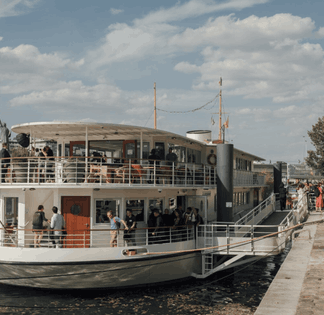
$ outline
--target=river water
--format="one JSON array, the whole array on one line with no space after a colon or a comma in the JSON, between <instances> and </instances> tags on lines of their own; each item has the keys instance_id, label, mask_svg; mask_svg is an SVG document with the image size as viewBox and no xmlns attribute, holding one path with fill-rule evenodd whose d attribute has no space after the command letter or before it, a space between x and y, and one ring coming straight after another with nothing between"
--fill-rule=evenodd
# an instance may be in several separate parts
<instances>
[{"instance_id":1,"label":"river water","mask_svg":"<svg viewBox=\"0 0 324 315\"><path fill-rule=\"evenodd\" d=\"M160 285L136 288L113 290L48 290L16 287L4 285L0 285L0 314L54 314L58 313L65 314L173 314L195 314L194 310L197 304L208 306L214 311L217 305L235 304L254 310L259 304L290 249L289 245L281 255L264 257L253 264L240 266L214 275L204 280L187 280Z\"/></svg>"}]
</instances>

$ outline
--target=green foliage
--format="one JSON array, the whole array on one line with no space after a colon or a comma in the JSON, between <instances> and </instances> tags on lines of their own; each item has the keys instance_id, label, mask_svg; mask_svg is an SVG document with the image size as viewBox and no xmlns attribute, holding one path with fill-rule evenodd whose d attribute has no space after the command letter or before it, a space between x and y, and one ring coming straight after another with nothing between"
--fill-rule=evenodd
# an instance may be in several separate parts
<instances>
[{"instance_id":1,"label":"green foliage","mask_svg":"<svg viewBox=\"0 0 324 315\"><path fill-rule=\"evenodd\" d=\"M315 148L315 151L311 150L307 151L308 155L305 159L306 164L312 168L319 171L323 176L324 174L324 115L323 117L318 119L318 122L314 125L312 126L312 130L307 132L309 137L310 137L311 141Z\"/></svg>"}]
</instances>

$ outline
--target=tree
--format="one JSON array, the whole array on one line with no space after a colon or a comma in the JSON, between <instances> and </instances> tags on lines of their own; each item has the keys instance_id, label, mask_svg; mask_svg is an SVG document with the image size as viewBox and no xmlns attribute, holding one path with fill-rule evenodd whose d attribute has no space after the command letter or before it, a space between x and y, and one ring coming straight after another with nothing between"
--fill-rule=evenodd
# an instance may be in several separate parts
<instances>
[{"instance_id":1,"label":"tree","mask_svg":"<svg viewBox=\"0 0 324 315\"><path fill-rule=\"evenodd\" d=\"M307 132L309 137L310 137L311 141L315 148L315 151L311 150L307 151L308 155L305 159L306 164L315 170L317 170L322 174L320 175L324 175L324 115L323 117L318 119L318 122L314 125L312 126L312 130Z\"/></svg>"}]
</instances>

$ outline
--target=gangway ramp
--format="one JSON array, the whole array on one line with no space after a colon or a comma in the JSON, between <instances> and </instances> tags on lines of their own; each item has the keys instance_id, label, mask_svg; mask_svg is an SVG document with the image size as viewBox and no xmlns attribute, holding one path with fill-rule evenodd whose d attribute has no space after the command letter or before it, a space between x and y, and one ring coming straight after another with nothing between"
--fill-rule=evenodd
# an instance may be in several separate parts
<instances>
[{"instance_id":1,"label":"gangway ramp","mask_svg":"<svg viewBox=\"0 0 324 315\"><path fill-rule=\"evenodd\" d=\"M237 266L258 259L263 256L270 255L276 255L280 253L284 250L293 230L288 228L292 227L300 221L308 211L305 199L294 209L281 211L276 209L276 200L274 194L244 217L235 223L219 223L199 225L197 233L196 246L202 249L202 274L192 274L197 278L204 278L216 272Z\"/></svg>"}]
</instances>

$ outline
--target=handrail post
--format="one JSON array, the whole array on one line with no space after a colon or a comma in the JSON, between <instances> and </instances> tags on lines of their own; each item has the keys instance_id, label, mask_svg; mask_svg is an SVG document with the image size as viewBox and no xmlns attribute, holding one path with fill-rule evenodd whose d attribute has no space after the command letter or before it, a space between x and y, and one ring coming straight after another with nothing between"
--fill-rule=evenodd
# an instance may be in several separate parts
<instances>
[{"instance_id":1,"label":"handrail post","mask_svg":"<svg viewBox=\"0 0 324 315\"><path fill-rule=\"evenodd\" d=\"M172 187L176 186L175 185L175 173L174 175L175 171L175 164L176 163L172 162Z\"/></svg>"},{"instance_id":2,"label":"handrail post","mask_svg":"<svg viewBox=\"0 0 324 315\"><path fill-rule=\"evenodd\" d=\"M30 159L28 159L27 164L27 183L29 183L30 173Z\"/></svg>"},{"instance_id":3,"label":"handrail post","mask_svg":"<svg viewBox=\"0 0 324 315\"><path fill-rule=\"evenodd\" d=\"M227 225L226 228L226 233L227 247L227 254L229 254L229 246L230 242L229 235L230 237L229 233L230 235L229 230L229 225Z\"/></svg>"},{"instance_id":4,"label":"handrail post","mask_svg":"<svg viewBox=\"0 0 324 315\"><path fill-rule=\"evenodd\" d=\"M131 159L129 159L129 186L131 186Z\"/></svg>"},{"instance_id":5,"label":"handrail post","mask_svg":"<svg viewBox=\"0 0 324 315\"><path fill-rule=\"evenodd\" d=\"M187 185L187 163L185 163L185 188Z\"/></svg>"},{"instance_id":6,"label":"handrail post","mask_svg":"<svg viewBox=\"0 0 324 315\"><path fill-rule=\"evenodd\" d=\"M150 245L148 243L148 229L144 230L147 232L145 232L146 236L146 245Z\"/></svg>"},{"instance_id":7,"label":"handrail post","mask_svg":"<svg viewBox=\"0 0 324 315\"><path fill-rule=\"evenodd\" d=\"M193 164L193 173L192 186L196 185L195 184L195 164Z\"/></svg>"},{"instance_id":8,"label":"handrail post","mask_svg":"<svg viewBox=\"0 0 324 315\"><path fill-rule=\"evenodd\" d=\"M84 230L84 249L86 246L86 232Z\"/></svg>"},{"instance_id":9,"label":"handrail post","mask_svg":"<svg viewBox=\"0 0 324 315\"><path fill-rule=\"evenodd\" d=\"M154 160L153 168L154 166L153 174L153 178L154 186L156 186L156 160Z\"/></svg>"}]
</instances>

